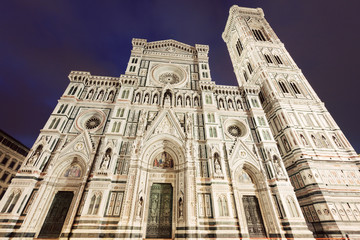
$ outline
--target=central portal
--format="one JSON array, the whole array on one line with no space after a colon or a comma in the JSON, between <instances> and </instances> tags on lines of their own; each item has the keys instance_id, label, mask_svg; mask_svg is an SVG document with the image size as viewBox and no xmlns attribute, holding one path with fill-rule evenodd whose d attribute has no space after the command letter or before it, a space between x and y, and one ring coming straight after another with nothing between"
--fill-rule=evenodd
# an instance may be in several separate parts
<instances>
[{"instance_id":1,"label":"central portal","mask_svg":"<svg viewBox=\"0 0 360 240\"><path fill-rule=\"evenodd\" d=\"M167 183L154 183L151 188L149 201L150 201L149 205L147 225L146 234L146 238L172 238L172 213L173 193L173 189L171 184Z\"/></svg>"}]
</instances>

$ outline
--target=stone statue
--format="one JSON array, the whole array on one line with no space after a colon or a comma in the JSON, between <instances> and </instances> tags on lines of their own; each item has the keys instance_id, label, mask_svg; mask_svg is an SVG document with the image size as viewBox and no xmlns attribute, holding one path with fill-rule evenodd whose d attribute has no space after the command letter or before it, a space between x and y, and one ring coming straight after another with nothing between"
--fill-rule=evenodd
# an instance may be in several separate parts
<instances>
[{"instance_id":1,"label":"stone statue","mask_svg":"<svg viewBox=\"0 0 360 240\"><path fill-rule=\"evenodd\" d=\"M171 105L170 100L170 99L169 95L166 95L164 103L166 105Z\"/></svg>"},{"instance_id":2,"label":"stone statue","mask_svg":"<svg viewBox=\"0 0 360 240\"><path fill-rule=\"evenodd\" d=\"M193 124L191 114L189 113L187 113L186 122L186 132L188 136L188 137L192 136L193 125L191 124Z\"/></svg>"},{"instance_id":3,"label":"stone statue","mask_svg":"<svg viewBox=\"0 0 360 240\"><path fill-rule=\"evenodd\" d=\"M190 106L190 99L189 96L186 100L186 106Z\"/></svg>"},{"instance_id":4,"label":"stone statue","mask_svg":"<svg viewBox=\"0 0 360 240\"><path fill-rule=\"evenodd\" d=\"M139 102L140 100L140 94L137 94L136 97L135 102Z\"/></svg>"},{"instance_id":5,"label":"stone statue","mask_svg":"<svg viewBox=\"0 0 360 240\"><path fill-rule=\"evenodd\" d=\"M215 159L214 162L215 169L215 173L218 175L221 175L222 174L221 167L219 160L220 159Z\"/></svg>"},{"instance_id":6,"label":"stone statue","mask_svg":"<svg viewBox=\"0 0 360 240\"><path fill-rule=\"evenodd\" d=\"M182 105L181 97L178 97L177 105L180 106Z\"/></svg>"},{"instance_id":7,"label":"stone statue","mask_svg":"<svg viewBox=\"0 0 360 240\"><path fill-rule=\"evenodd\" d=\"M222 99L220 99L219 102L220 108L224 108L224 103Z\"/></svg>"},{"instance_id":8,"label":"stone statue","mask_svg":"<svg viewBox=\"0 0 360 240\"><path fill-rule=\"evenodd\" d=\"M179 199L179 218L182 218L183 216L183 201L181 197Z\"/></svg>"},{"instance_id":9,"label":"stone statue","mask_svg":"<svg viewBox=\"0 0 360 240\"><path fill-rule=\"evenodd\" d=\"M156 104L158 103L158 96L156 94L154 97L153 103Z\"/></svg>"},{"instance_id":10,"label":"stone statue","mask_svg":"<svg viewBox=\"0 0 360 240\"><path fill-rule=\"evenodd\" d=\"M140 197L138 202L137 211L137 216L140 217L141 217L142 213L143 199L144 198Z\"/></svg>"},{"instance_id":11,"label":"stone statue","mask_svg":"<svg viewBox=\"0 0 360 240\"><path fill-rule=\"evenodd\" d=\"M93 95L93 90L90 90L90 91L87 96L87 99L91 99Z\"/></svg>"},{"instance_id":12,"label":"stone statue","mask_svg":"<svg viewBox=\"0 0 360 240\"><path fill-rule=\"evenodd\" d=\"M103 97L104 93L105 92L101 91L98 96L97 99L97 100L101 100Z\"/></svg>"},{"instance_id":13,"label":"stone statue","mask_svg":"<svg viewBox=\"0 0 360 240\"><path fill-rule=\"evenodd\" d=\"M279 160L277 159L278 158L274 159L274 164L275 170L277 175L281 177L284 176L284 173L280 164Z\"/></svg>"},{"instance_id":14,"label":"stone statue","mask_svg":"<svg viewBox=\"0 0 360 240\"><path fill-rule=\"evenodd\" d=\"M144 129L145 125L147 119L146 118L147 111L145 110L144 109L141 115L140 115L138 127L138 133L142 133L143 129Z\"/></svg>"},{"instance_id":15,"label":"stone statue","mask_svg":"<svg viewBox=\"0 0 360 240\"><path fill-rule=\"evenodd\" d=\"M109 163L111 159L110 155L109 154L105 154L105 155L102 162L101 167L102 170L104 170L108 168Z\"/></svg>"},{"instance_id":16,"label":"stone statue","mask_svg":"<svg viewBox=\"0 0 360 240\"><path fill-rule=\"evenodd\" d=\"M33 165L37 159L38 159L40 155L40 151L37 149L33 155L29 158L27 165Z\"/></svg>"},{"instance_id":17,"label":"stone statue","mask_svg":"<svg viewBox=\"0 0 360 240\"><path fill-rule=\"evenodd\" d=\"M195 98L194 102L194 106L199 106L199 102L198 98Z\"/></svg>"},{"instance_id":18,"label":"stone statue","mask_svg":"<svg viewBox=\"0 0 360 240\"><path fill-rule=\"evenodd\" d=\"M107 100L110 101L112 101L114 96L114 94L112 90L108 96Z\"/></svg>"},{"instance_id":19,"label":"stone statue","mask_svg":"<svg viewBox=\"0 0 360 240\"><path fill-rule=\"evenodd\" d=\"M149 95L147 94L146 93L144 103L149 103Z\"/></svg>"}]
</instances>

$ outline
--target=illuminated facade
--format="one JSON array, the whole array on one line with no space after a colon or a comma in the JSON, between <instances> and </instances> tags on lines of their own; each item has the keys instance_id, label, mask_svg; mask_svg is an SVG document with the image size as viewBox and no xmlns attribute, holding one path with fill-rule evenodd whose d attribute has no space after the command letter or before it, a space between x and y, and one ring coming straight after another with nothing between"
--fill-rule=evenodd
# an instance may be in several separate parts
<instances>
[{"instance_id":1,"label":"illuminated facade","mask_svg":"<svg viewBox=\"0 0 360 240\"><path fill-rule=\"evenodd\" d=\"M314 237L350 237L358 235L360 202L359 193L360 175L357 163L358 157L315 93L265 19L262 10L232 6L223 36L228 48L239 86L217 85L211 78L208 60L209 47L205 44L192 46L172 40L149 42L144 39L132 39L133 48L125 74L118 77L93 76L89 73L72 71L69 76L70 83L30 151L25 164L14 179L0 204L2 209L0 237L16 239L42 238L85 239L92 238L125 239L194 239L285 238L310 239Z\"/></svg>"}]
</instances>

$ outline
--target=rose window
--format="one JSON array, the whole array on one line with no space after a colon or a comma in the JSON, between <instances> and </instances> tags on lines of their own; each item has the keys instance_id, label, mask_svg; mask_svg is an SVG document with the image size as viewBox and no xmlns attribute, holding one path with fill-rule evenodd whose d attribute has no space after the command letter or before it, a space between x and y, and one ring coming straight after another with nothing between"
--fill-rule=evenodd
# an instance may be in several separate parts
<instances>
[{"instance_id":1,"label":"rose window","mask_svg":"<svg viewBox=\"0 0 360 240\"><path fill-rule=\"evenodd\" d=\"M101 122L102 121L98 118L96 117L92 117L86 121L85 125L87 129L93 129L99 126Z\"/></svg>"},{"instance_id":2,"label":"rose window","mask_svg":"<svg viewBox=\"0 0 360 240\"><path fill-rule=\"evenodd\" d=\"M241 136L241 131L239 127L235 125L230 125L232 126L229 126L227 130L228 130L228 131L232 136L237 137Z\"/></svg>"},{"instance_id":3,"label":"rose window","mask_svg":"<svg viewBox=\"0 0 360 240\"><path fill-rule=\"evenodd\" d=\"M175 74L173 73L171 73L167 72L169 73L164 73L159 76L159 81L166 84L168 83L171 84L175 84L179 82L180 81L179 77Z\"/></svg>"}]
</instances>

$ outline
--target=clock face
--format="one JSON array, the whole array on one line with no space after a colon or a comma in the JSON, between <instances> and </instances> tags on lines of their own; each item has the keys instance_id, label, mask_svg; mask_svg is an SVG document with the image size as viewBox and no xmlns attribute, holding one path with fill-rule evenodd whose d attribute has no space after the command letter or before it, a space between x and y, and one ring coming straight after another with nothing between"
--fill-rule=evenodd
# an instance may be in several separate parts
<instances>
[{"instance_id":1,"label":"clock face","mask_svg":"<svg viewBox=\"0 0 360 240\"><path fill-rule=\"evenodd\" d=\"M99 126L101 122L99 118L95 117L92 117L88 119L85 124L86 128L90 130L95 128Z\"/></svg>"},{"instance_id":2,"label":"clock face","mask_svg":"<svg viewBox=\"0 0 360 240\"><path fill-rule=\"evenodd\" d=\"M227 130L228 130L229 134L230 134L235 137L237 137L241 136L241 131L239 127L235 125L230 125L232 126L229 126Z\"/></svg>"}]
</instances>

